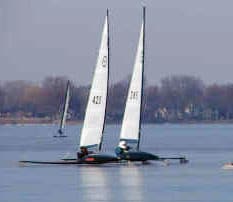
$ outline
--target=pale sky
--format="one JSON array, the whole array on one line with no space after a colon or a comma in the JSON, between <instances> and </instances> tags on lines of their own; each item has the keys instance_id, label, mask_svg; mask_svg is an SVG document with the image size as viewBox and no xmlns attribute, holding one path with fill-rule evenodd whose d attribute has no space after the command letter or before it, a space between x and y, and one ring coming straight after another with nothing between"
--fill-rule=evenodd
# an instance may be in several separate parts
<instances>
[{"instance_id":1,"label":"pale sky","mask_svg":"<svg viewBox=\"0 0 233 202\"><path fill-rule=\"evenodd\" d=\"M28 80L38 82L47 76L67 76L78 84L86 85L91 82L93 70L95 66L106 9L110 9L111 58L110 81L115 82L120 80L131 74L139 35L142 11L141 7L142 1L134 0L37 0L0 0L0 81L13 80ZM145 74L150 84L158 84L162 77L177 74L181 74L198 76L207 83L222 83L233 82L233 0L146 0L143 1L147 8L146 41L146 59Z\"/></svg>"}]
</instances>

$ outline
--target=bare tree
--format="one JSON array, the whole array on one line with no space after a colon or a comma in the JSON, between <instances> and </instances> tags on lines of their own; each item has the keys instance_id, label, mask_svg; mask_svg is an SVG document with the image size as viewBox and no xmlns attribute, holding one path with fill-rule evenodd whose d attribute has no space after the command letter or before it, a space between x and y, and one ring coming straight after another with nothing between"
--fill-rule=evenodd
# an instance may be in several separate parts
<instances>
[{"instance_id":1,"label":"bare tree","mask_svg":"<svg viewBox=\"0 0 233 202\"><path fill-rule=\"evenodd\" d=\"M122 119L125 104L127 95L128 86L129 82L129 78L127 78L112 85L109 90L108 102L107 109L107 118L112 121L116 121L120 122Z\"/></svg>"},{"instance_id":2,"label":"bare tree","mask_svg":"<svg viewBox=\"0 0 233 202\"><path fill-rule=\"evenodd\" d=\"M204 83L199 79L195 77L191 76L170 76L172 77L167 77L162 79L161 82L161 86L160 90L162 105L168 109L169 110L174 110L176 114L179 112L183 114L187 106L191 105L198 106L200 105L203 98L204 88Z\"/></svg>"}]
</instances>

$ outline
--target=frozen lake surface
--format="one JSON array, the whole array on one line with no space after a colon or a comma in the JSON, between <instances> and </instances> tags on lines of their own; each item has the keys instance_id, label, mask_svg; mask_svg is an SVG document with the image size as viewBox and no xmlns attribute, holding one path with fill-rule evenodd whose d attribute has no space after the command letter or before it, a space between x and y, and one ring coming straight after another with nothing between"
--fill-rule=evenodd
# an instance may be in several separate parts
<instances>
[{"instance_id":1,"label":"frozen lake surface","mask_svg":"<svg viewBox=\"0 0 233 202\"><path fill-rule=\"evenodd\" d=\"M74 156L78 145L81 125L75 126L67 126L66 130L67 138L52 138L57 129L57 125L0 125L0 202L63 202L67 201L71 202L92 201L147 201L170 202L195 202L199 201L208 202L218 202L233 201L233 171L220 169L224 163L233 160L233 125L227 124L219 124L211 125L199 124L187 125L165 124L163 125L143 125L143 132L141 144L141 149L162 156L184 155L190 160L190 164L182 165L176 163L166 166L161 163L141 164L78 166L40 165L20 166L17 160L56 160L66 156ZM112 153L117 143L120 129L120 125L108 125L106 129L104 138L103 151Z\"/></svg>"}]
</instances>

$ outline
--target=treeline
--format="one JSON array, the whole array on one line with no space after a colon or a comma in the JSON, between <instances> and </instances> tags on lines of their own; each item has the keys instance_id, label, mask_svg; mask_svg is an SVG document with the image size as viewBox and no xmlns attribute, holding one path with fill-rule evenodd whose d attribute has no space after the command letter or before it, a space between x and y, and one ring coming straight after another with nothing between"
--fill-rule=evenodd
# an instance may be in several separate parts
<instances>
[{"instance_id":1,"label":"treeline","mask_svg":"<svg viewBox=\"0 0 233 202\"><path fill-rule=\"evenodd\" d=\"M233 83L221 85L217 84L205 85L203 81L198 78L191 76L170 76L162 79L159 85L145 86L143 101L143 121L148 122L165 122L215 120L229 120L233 119ZM62 106L67 81L67 77L46 77L40 84L24 81L11 81L0 84L0 117L4 118L9 117L32 117L47 118L51 120L59 119ZM114 84L109 87L109 93L107 109L107 122L120 122L122 119L127 93L128 83L128 79L124 80ZM90 86L77 86L71 82L71 89L72 95L70 103L69 118L73 120L83 120L88 95Z\"/></svg>"}]
</instances>

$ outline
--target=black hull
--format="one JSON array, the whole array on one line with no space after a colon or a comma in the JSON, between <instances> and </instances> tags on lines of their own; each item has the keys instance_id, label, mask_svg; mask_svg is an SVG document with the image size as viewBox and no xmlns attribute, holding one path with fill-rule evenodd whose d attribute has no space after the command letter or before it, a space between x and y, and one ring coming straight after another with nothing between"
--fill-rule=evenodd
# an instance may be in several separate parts
<instances>
[{"instance_id":1,"label":"black hull","mask_svg":"<svg viewBox=\"0 0 233 202\"><path fill-rule=\"evenodd\" d=\"M52 137L59 138L63 138L68 136L65 135L55 135Z\"/></svg>"},{"instance_id":2,"label":"black hull","mask_svg":"<svg viewBox=\"0 0 233 202\"><path fill-rule=\"evenodd\" d=\"M159 160L161 159L157 156L150 153L139 151L127 151L129 152L125 152L117 156L121 159L119 160L135 161L140 161L144 162L145 161L155 160Z\"/></svg>"},{"instance_id":3,"label":"black hull","mask_svg":"<svg viewBox=\"0 0 233 202\"><path fill-rule=\"evenodd\" d=\"M19 161L19 163L26 164L39 164L56 165L73 165L78 164L78 165L82 164L86 165L84 164L99 164L112 163L119 162L119 160L117 157L109 155L101 154L91 154L79 160L75 159L64 159L56 161L36 161L32 160Z\"/></svg>"},{"instance_id":4,"label":"black hull","mask_svg":"<svg viewBox=\"0 0 233 202\"><path fill-rule=\"evenodd\" d=\"M45 164L50 165L54 164L59 165L66 165L81 164L76 160L71 160L63 161L65 160L57 161L34 161L26 160L24 161L19 161L20 165L21 163L24 164Z\"/></svg>"},{"instance_id":5,"label":"black hull","mask_svg":"<svg viewBox=\"0 0 233 202\"><path fill-rule=\"evenodd\" d=\"M86 156L79 160L80 163L87 164L99 164L108 163L117 162L120 160L115 156L103 154L90 154Z\"/></svg>"},{"instance_id":6,"label":"black hull","mask_svg":"<svg viewBox=\"0 0 233 202\"><path fill-rule=\"evenodd\" d=\"M137 151L127 151L129 152L125 152L119 155L118 156L120 160L135 161L143 161L141 162L150 161L160 161L173 160L177 160L182 164L188 163L189 161L184 157L160 157L156 155L147 152Z\"/></svg>"}]
</instances>

